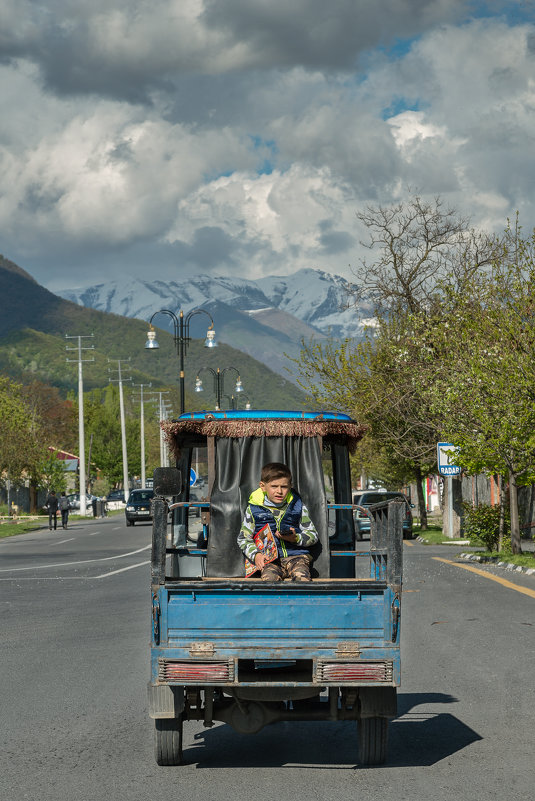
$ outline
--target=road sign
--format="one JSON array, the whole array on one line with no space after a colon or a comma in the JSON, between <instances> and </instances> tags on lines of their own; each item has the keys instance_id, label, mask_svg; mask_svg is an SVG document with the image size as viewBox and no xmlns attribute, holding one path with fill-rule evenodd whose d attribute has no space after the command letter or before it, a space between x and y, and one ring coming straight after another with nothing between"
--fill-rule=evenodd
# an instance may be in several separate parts
<instances>
[{"instance_id":1,"label":"road sign","mask_svg":"<svg viewBox=\"0 0 535 801\"><path fill-rule=\"evenodd\" d=\"M453 463L457 456L457 450L456 446L450 443L439 442L437 445L437 460L439 473L444 476L451 476L460 474L461 470L461 466Z\"/></svg>"},{"instance_id":2,"label":"road sign","mask_svg":"<svg viewBox=\"0 0 535 801\"><path fill-rule=\"evenodd\" d=\"M196 483L197 479L197 475L194 469L192 468L190 468L190 486L192 486Z\"/></svg>"}]
</instances>

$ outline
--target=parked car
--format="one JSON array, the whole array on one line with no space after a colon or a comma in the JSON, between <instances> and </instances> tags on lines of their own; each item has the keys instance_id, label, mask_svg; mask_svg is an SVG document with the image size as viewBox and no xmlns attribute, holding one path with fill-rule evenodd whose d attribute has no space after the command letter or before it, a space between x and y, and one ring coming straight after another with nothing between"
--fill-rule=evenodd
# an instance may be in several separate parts
<instances>
[{"instance_id":1,"label":"parked car","mask_svg":"<svg viewBox=\"0 0 535 801\"><path fill-rule=\"evenodd\" d=\"M412 539L413 535L413 519L411 509L411 505L406 495L401 492L393 492L382 490L367 490L354 494L352 503L358 505L366 507L385 501L390 501L396 499L402 499L405 503L405 512L403 522L403 536L407 539ZM364 534L369 536L370 532L370 519L365 513L354 510L355 532L358 539L362 540Z\"/></svg>"},{"instance_id":2,"label":"parked car","mask_svg":"<svg viewBox=\"0 0 535 801\"><path fill-rule=\"evenodd\" d=\"M80 509L80 493L72 493L67 496L71 509ZM97 497L91 494L86 494L86 510L91 513L92 507L92 501Z\"/></svg>"},{"instance_id":3,"label":"parked car","mask_svg":"<svg viewBox=\"0 0 535 801\"><path fill-rule=\"evenodd\" d=\"M152 521L152 517L151 502L154 496L153 489L136 489L131 491L125 509L126 522L127 526L133 526L136 521Z\"/></svg>"},{"instance_id":4,"label":"parked car","mask_svg":"<svg viewBox=\"0 0 535 801\"><path fill-rule=\"evenodd\" d=\"M195 487L190 487L189 494L189 501L193 503L199 503L203 501L204 494L202 490L196 485ZM201 516L201 507L191 507L191 505L188 509L188 513L198 518Z\"/></svg>"},{"instance_id":5,"label":"parked car","mask_svg":"<svg viewBox=\"0 0 535 801\"><path fill-rule=\"evenodd\" d=\"M125 494L124 490L120 489L114 489L109 492L106 498L106 501L113 502L120 502L125 503Z\"/></svg>"}]
</instances>

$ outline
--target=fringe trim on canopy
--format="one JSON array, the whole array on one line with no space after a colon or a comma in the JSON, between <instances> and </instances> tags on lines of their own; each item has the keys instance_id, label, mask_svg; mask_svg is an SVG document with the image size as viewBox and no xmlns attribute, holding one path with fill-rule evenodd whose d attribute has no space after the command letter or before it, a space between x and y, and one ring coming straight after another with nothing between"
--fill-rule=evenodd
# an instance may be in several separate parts
<instances>
[{"instance_id":1,"label":"fringe trim on canopy","mask_svg":"<svg viewBox=\"0 0 535 801\"><path fill-rule=\"evenodd\" d=\"M181 435L191 433L207 436L238 438L247 437L272 437L289 436L312 437L318 436L335 438L339 438L347 443L350 452L354 451L358 442L366 431L366 427L352 422L322 420L319 414L315 420L285 419L212 419L208 416L203 420L161 421L161 426L166 440L174 454L178 454L180 446L178 441Z\"/></svg>"}]
</instances>

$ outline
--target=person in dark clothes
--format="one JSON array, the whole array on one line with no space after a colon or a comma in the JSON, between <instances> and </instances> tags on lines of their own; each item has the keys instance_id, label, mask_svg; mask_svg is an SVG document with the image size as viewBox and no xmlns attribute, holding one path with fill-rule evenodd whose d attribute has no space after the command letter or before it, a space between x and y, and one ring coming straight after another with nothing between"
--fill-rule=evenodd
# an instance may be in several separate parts
<instances>
[{"instance_id":1,"label":"person in dark clothes","mask_svg":"<svg viewBox=\"0 0 535 801\"><path fill-rule=\"evenodd\" d=\"M59 503L59 500L54 490L51 490L48 495L46 501L45 506L47 507L49 515L49 529L52 530L52 528L57 529L57 515Z\"/></svg>"},{"instance_id":2,"label":"person in dark clothes","mask_svg":"<svg viewBox=\"0 0 535 801\"><path fill-rule=\"evenodd\" d=\"M65 492L62 493L59 499L59 507L61 514L61 518L62 526L65 530L67 527L68 519L70 507L70 503L67 497Z\"/></svg>"}]
</instances>

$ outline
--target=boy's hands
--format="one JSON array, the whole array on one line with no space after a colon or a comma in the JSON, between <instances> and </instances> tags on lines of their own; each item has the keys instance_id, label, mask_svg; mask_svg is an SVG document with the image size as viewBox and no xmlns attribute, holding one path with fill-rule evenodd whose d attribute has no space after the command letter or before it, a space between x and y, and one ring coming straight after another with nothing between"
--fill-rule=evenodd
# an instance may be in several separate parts
<instances>
[{"instance_id":1,"label":"boy's hands","mask_svg":"<svg viewBox=\"0 0 535 801\"><path fill-rule=\"evenodd\" d=\"M276 534L277 537L285 541L294 543L297 542L297 538L296 533L294 527L289 527L289 529L283 532L277 531Z\"/></svg>"},{"instance_id":2,"label":"boy's hands","mask_svg":"<svg viewBox=\"0 0 535 801\"><path fill-rule=\"evenodd\" d=\"M254 562L256 567L260 570L264 569L265 563L265 557L262 553L258 552L255 556Z\"/></svg>"}]
</instances>

